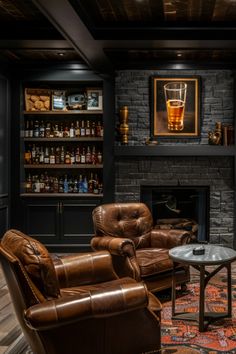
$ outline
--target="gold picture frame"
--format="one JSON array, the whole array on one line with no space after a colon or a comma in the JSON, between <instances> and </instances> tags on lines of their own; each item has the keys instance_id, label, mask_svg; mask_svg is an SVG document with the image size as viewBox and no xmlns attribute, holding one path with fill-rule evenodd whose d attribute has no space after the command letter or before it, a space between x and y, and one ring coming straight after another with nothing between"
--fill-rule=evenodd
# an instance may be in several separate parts
<instances>
[{"instance_id":1,"label":"gold picture frame","mask_svg":"<svg viewBox=\"0 0 236 354\"><path fill-rule=\"evenodd\" d=\"M200 134L200 103L199 84L200 78L196 76L187 77L183 76L175 77L167 76L163 77L151 76L151 139L162 138L197 138Z\"/></svg>"}]
</instances>

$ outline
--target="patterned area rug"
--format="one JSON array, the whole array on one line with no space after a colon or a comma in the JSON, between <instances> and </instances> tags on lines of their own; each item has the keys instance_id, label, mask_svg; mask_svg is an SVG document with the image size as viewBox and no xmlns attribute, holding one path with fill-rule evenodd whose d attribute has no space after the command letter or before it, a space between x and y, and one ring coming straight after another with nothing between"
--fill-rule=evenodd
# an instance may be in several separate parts
<instances>
[{"instance_id":1,"label":"patterned area rug","mask_svg":"<svg viewBox=\"0 0 236 354\"><path fill-rule=\"evenodd\" d=\"M171 320L171 306L170 295L166 294L168 302L160 296L163 305L162 318L162 344L163 348L175 345L177 349L179 345L190 349L195 350L202 354L208 353L213 354L220 353L231 354L236 353L236 287L234 284L232 291L232 302L233 314L232 318L227 318L221 319L210 324L205 332L199 332L197 322L184 320ZM206 289L205 304L205 311L218 312L222 312L226 311L227 303L227 295L226 286L220 280L214 284L209 284ZM178 293L176 304L176 311L179 312L198 312L199 300L199 282L189 284L186 293Z\"/></svg>"}]
</instances>

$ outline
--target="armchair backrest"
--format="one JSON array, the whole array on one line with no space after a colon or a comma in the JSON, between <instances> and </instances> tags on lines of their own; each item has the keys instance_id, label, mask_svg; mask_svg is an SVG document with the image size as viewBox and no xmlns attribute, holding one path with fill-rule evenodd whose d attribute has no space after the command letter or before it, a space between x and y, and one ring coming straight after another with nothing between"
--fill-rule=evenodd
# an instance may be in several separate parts
<instances>
[{"instance_id":1,"label":"armchair backrest","mask_svg":"<svg viewBox=\"0 0 236 354\"><path fill-rule=\"evenodd\" d=\"M132 239L136 247L148 247L150 243L150 233L152 229L153 225L153 221L151 213L147 206L143 203L135 202L129 203L116 203L104 204L97 207L93 210L93 220L96 236L109 236L121 238L127 238Z\"/></svg>"},{"instance_id":2,"label":"armchair backrest","mask_svg":"<svg viewBox=\"0 0 236 354\"><path fill-rule=\"evenodd\" d=\"M36 331L29 328L24 321L24 311L30 306L47 301L50 298L56 298L60 294L55 271L52 261L45 247L39 242L17 230L8 230L5 234L1 241L0 248L0 260L14 308L17 317L26 338L35 352L40 353L46 353L42 347L42 343Z\"/></svg>"}]
</instances>

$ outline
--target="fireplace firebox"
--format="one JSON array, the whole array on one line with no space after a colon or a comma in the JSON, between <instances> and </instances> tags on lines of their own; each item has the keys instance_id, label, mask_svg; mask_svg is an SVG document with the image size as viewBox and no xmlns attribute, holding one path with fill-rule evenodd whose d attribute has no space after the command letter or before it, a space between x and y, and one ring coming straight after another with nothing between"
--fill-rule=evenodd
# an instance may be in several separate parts
<instances>
[{"instance_id":1,"label":"fireplace firebox","mask_svg":"<svg viewBox=\"0 0 236 354\"><path fill-rule=\"evenodd\" d=\"M140 200L146 204L152 212L154 223L155 225L161 219L190 219L195 221L198 225L197 240L209 242L209 186L158 186L142 185L140 192Z\"/></svg>"}]
</instances>

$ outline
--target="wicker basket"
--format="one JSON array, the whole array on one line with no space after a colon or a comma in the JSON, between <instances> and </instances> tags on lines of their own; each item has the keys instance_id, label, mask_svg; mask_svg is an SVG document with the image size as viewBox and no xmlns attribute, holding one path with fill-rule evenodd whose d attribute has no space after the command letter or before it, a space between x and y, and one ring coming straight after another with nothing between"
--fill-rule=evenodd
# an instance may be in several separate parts
<instances>
[{"instance_id":1,"label":"wicker basket","mask_svg":"<svg viewBox=\"0 0 236 354\"><path fill-rule=\"evenodd\" d=\"M26 111L50 111L51 109L51 90L47 89L26 88L25 89L25 107Z\"/></svg>"}]
</instances>

